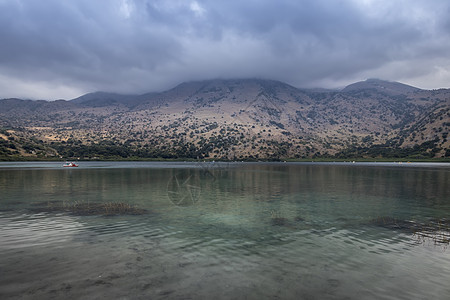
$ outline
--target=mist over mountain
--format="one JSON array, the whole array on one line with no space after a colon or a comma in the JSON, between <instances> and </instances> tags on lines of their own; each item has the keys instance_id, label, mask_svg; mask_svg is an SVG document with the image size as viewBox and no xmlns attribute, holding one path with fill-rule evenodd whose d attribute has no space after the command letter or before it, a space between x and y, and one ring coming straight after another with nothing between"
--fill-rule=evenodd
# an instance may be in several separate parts
<instances>
[{"instance_id":1,"label":"mist over mountain","mask_svg":"<svg viewBox=\"0 0 450 300\"><path fill-rule=\"evenodd\" d=\"M100 92L87 94L72 100L44 101L34 101L15 99L0 99L0 156L6 159L22 157L105 158L186 158L240 160L256 159L273 160L296 158L331 157L335 158L366 157L380 158L397 157L425 158L450 156L448 134L450 123L450 89L423 90L400 83L373 79L352 84L341 90L309 89L299 89L279 81L256 79L188 81L164 92L138 95L124 95Z\"/></svg>"},{"instance_id":2,"label":"mist over mountain","mask_svg":"<svg viewBox=\"0 0 450 300\"><path fill-rule=\"evenodd\" d=\"M349 85L342 90L344 92L348 92L360 90L375 90L382 93L393 95L400 95L420 91L420 89L415 87L404 84L397 82L384 81L379 79L368 79L368 80L355 83Z\"/></svg>"}]
</instances>

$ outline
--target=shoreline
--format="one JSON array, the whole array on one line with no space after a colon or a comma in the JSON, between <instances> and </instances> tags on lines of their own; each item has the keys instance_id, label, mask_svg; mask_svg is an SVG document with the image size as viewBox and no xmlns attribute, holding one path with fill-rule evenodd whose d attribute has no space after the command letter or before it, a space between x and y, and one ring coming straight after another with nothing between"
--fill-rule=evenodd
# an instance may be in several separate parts
<instances>
[{"instance_id":1,"label":"shoreline","mask_svg":"<svg viewBox=\"0 0 450 300\"><path fill-rule=\"evenodd\" d=\"M109 162L118 161L131 162L135 161L150 162L400 162L404 163L413 162L429 162L450 163L450 157L442 158L429 158L425 159L411 158L366 158L362 157L336 158L304 158L300 159L292 158L268 159L270 160L258 159L230 160L226 159L203 159L181 158L141 158L137 157L123 158L104 158L100 159L76 158L66 158L68 159L56 158L52 159L47 157L43 158L31 157L0 157L0 162L64 162L68 161L79 162Z\"/></svg>"}]
</instances>

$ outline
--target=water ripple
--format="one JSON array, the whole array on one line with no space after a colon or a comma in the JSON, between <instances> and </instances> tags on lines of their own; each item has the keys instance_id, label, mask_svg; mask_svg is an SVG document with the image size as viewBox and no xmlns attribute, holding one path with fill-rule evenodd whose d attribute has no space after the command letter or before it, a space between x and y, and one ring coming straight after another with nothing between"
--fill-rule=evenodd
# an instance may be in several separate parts
<instances>
[{"instance_id":1,"label":"water ripple","mask_svg":"<svg viewBox=\"0 0 450 300\"><path fill-rule=\"evenodd\" d=\"M74 235L83 230L83 226L74 218L66 215L54 215L50 216L42 213L40 214L25 214L13 216L4 216L0 214L0 228L3 228L0 232L0 249L9 249L30 247L34 246L61 243L71 239Z\"/></svg>"}]
</instances>

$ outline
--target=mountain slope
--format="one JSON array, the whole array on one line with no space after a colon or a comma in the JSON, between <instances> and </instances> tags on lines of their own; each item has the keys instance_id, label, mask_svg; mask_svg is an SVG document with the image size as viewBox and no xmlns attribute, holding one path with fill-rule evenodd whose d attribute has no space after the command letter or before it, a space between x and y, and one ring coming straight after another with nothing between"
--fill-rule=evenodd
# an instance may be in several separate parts
<instances>
[{"instance_id":1,"label":"mountain slope","mask_svg":"<svg viewBox=\"0 0 450 300\"><path fill-rule=\"evenodd\" d=\"M384 93L390 95L403 95L411 93L420 91L420 89L402 83L385 81L377 79L368 79L368 80L355 83L349 85L342 90L342 92L347 92L367 90L374 90L380 93Z\"/></svg>"},{"instance_id":2,"label":"mountain slope","mask_svg":"<svg viewBox=\"0 0 450 300\"><path fill-rule=\"evenodd\" d=\"M183 83L168 91L134 96L103 93L92 93L70 101L38 102L10 99L0 100L0 124L4 133L0 140L17 149L3 147L9 157L14 154L37 156L58 155L69 157L177 157L229 159L273 159L319 157L357 157L362 156L375 157L392 156L442 157L448 154L449 143L447 139L450 123L450 90L426 91L398 83L378 80L370 80L350 85L341 91L319 90L302 90L278 81L248 79L244 80L212 80ZM38 145L38 150L29 145Z\"/></svg>"}]
</instances>

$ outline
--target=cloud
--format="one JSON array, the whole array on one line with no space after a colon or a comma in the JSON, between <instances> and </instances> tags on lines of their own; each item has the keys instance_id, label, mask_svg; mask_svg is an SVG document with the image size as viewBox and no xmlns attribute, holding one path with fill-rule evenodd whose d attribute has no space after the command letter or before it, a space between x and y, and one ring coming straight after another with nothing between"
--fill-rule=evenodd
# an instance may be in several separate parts
<instances>
[{"instance_id":1,"label":"cloud","mask_svg":"<svg viewBox=\"0 0 450 300\"><path fill-rule=\"evenodd\" d=\"M282 80L299 87L336 87L369 77L375 77L412 83L423 88L439 88L450 82L450 23L448 19L450 4L447 0L420 1L416 0L383 1L359 0L328 1L322 0L307 1L281 0L216 1L210 0L185 1L179 0L104 0L94 1L82 0L66 1L0 0L0 38L2 42L0 49L0 98L17 96L33 98L37 95L51 99L76 97L83 93L100 90L127 93L140 93L165 89L183 81L217 78L234 78L255 77Z\"/></svg>"}]
</instances>

